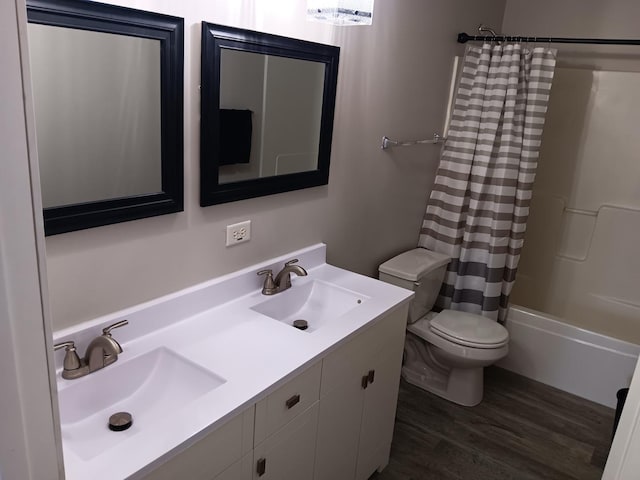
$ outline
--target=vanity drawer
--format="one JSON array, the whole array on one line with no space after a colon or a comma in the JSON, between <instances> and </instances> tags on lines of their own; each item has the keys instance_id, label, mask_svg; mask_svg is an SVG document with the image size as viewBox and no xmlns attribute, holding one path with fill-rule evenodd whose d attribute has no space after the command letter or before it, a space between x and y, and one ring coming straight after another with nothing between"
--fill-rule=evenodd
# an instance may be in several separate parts
<instances>
[{"instance_id":1,"label":"vanity drawer","mask_svg":"<svg viewBox=\"0 0 640 480\"><path fill-rule=\"evenodd\" d=\"M300 374L256 404L256 410L254 440L254 445L257 445L285 425L299 414L308 409L319 397L321 370L321 362L318 362Z\"/></svg>"}]
</instances>

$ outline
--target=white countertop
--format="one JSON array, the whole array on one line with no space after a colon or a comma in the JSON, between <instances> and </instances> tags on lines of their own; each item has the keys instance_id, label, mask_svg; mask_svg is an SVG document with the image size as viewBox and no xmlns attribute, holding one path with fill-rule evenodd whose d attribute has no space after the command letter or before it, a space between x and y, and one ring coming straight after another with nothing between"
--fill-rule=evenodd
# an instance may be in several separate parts
<instances>
[{"instance_id":1,"label":"white countertop","mask_svg":"<svg viewBox=\"0 0 640 480\"><path fill-rule=\"evenodd\" d=\"M324 263L325 245L316 245L144 304L55 334L55 342L74 339L82 356L90 338L101 332L99 328L124 318L129 319L130 325L113 331L113 335L122 345L123 351L116 365L163 346L225 379L224 384L178 410L170 413L170 421L154 423L142 432L118 432L118 442L103 453L86 462L66 446L64 424L62 431L65 468L68 480L139 478L172 455L182 450L271 392L352 336L374 324L380 317L410 300L412 292L360 275L340 269ZM273 266L275 271L290 258L300 258L299 264L307 269L308 277L292 277L292 290L316 279L359 293L369 298L335 322L311 333L297 330L288 325L255 312L249 308L269 298L261 294L261 279L256 276L255 271ZM58 369L58 390L63 390L100 372L75 380L63 380ZM57 352L56 361L60 367L63 355Z\"/></svg>"}]
</instances>

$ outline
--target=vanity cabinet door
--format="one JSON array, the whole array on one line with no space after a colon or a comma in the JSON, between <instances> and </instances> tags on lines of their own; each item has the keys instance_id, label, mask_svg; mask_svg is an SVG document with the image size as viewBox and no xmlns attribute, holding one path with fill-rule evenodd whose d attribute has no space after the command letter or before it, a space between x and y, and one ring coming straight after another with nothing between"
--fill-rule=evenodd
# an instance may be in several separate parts
<instances>
[{"instance_id":1,"label":"vanity cabinet door","mask_svg":"<svg viewBox=\"0 0 640 480\"><path fill-rule=\"evenodd\" d=\"M387 466L394 425L407 312L407 307L392 312L369 329L325 358L323 364L315 474L315 480L343 480L366 479L376 470L380 470Z\"/></svg>"},{"instance_id":2,"label":"vanity cabinet door","mask_svg":"<svg viewBox=\"0 0 640 480\"><path fill-rule=\"evenodd\" d=\"M372 364L374 379L366 388L364 402L356 473L355 480L367 480L374 471L383 469L388 463L394 426L399 386L400 366L402 361L403 347L404 342L395 337Z\"/></svg>"},{"instance_id":3,"label":"vanity cabinet door","mask_svg":"<svg viewBox=\"0 0 640 480\"><path fill-rule=\"evenodd\" d=\"M313 480L313 472L317 433L319 404L315 402L310 408L296 417L283 427L254 448L253 480Z\"/></svg>"},{"instance_id":4,"label":"vanity cabinet door","mask_svg":"<svg viewBox=\"0 0 640 480\"><path fill-rule=\"evenodd\" d=\"M350 381L321 397L315 471L315 480L353 480L355 475L361 426L361 419L363 407L363 389L356 376L352 376Z\"/></svg>"}]
</instances>

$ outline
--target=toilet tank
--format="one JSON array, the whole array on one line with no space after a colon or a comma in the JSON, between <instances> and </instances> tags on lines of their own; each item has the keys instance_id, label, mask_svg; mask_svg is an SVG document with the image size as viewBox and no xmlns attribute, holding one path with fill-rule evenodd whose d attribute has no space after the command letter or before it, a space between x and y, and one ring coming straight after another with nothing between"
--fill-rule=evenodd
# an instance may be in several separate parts
<instances>
[{"instance_id":1,"label":"toilet tank","mask_svg":"<svg viewBox=\"0 0 640 480\"><path fill-rule=\"evenodd\" d=\"M408 323L414 323L429 312L433 307L437 298L450 258L445 255L422 248L417 248L398 255L380 265L379 270L379 280L414 291L415 295L409 309Z\"/></svg>"}]
</instances>

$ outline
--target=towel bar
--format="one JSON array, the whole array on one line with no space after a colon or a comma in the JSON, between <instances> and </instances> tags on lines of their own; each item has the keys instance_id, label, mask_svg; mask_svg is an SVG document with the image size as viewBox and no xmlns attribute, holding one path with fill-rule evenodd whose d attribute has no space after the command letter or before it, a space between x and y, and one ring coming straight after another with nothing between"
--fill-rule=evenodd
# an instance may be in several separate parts
<instances>
[{"instance_id":1,"label":"towel bar","mask_svg":"<svg viewBox=\"0 0 640 480\"><path fill-rule=\"evenodd\" d=\"M399 141L393 140L386 136L383 136L382 140L381 149L385 150L392 147L398 147L411 146L421 144L436 144L440 143L446 139L446 138L435 132L432 139L425 140L407 141Z\"/></svg>"}]
</instances>

